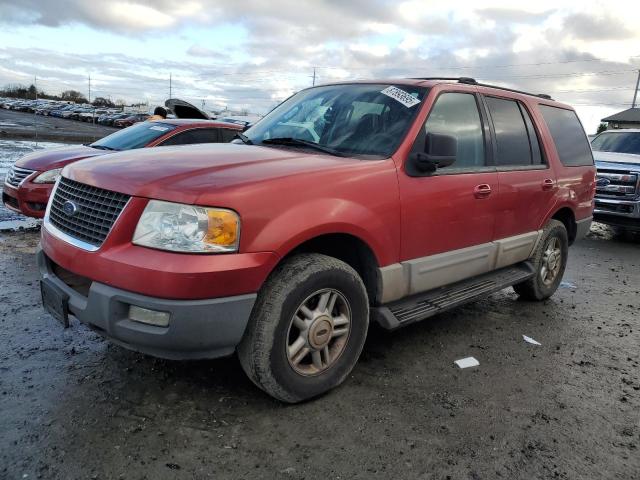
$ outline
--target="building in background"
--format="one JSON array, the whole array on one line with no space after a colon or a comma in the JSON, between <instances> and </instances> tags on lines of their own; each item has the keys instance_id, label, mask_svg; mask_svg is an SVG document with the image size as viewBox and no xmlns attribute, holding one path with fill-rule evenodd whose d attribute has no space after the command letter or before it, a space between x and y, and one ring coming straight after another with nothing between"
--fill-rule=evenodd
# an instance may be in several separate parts
<instances>
[{"instance_id":1,"label":"building in background","mask_svg":"<svg viewBox=\"0 0 640 480\"><path fill-rule=\"evenodd\" d=\"M631 108L602 119L601 121L608 123L607 129L640 128L640 108Z\"/></svg>"}]
</instances>

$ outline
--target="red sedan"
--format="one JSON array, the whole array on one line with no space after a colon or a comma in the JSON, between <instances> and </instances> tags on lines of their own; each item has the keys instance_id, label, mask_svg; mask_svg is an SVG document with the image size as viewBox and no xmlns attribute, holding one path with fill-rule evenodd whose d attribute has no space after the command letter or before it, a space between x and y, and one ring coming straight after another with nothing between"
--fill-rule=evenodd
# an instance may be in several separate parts
<instances>
[{"instance_id":1,"label":"red sedan","mask_svg":"<svg viewBox=\"0 0 640 480\"><path fill-rule=\"evenodd\" d=\"M114 133L91 144L58 148L50 150L35 152L18 160L6 175L2 196L3 203L6 207L30 217L42 218L54 184L64 166L75 161L107 154L111 152L142 148L204 143L227 143L244 127L235 124L205 120L181 119L172 119L153 122L143 122Z\"/></svg>"}]
</instances>

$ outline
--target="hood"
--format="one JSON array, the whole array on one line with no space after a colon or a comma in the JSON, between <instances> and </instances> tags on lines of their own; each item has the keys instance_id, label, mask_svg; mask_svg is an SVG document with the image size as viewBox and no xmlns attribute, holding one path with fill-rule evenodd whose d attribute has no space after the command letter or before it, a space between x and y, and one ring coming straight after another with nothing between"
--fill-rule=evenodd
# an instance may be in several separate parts
<instances>
[{"instance_id":1,"label":"hood","mask_svg":"<svg viewBox=\"0 0 640 480\"><path fill-rule=\"evenodd\" d=\"M360 160L306 152L298 150L236 144L202 144L184 146L140 149L110 154L98 160L87 160L75 163L63 170L63 176L79 182L129 195L185 203L196 204L229 188L258 184L267 180L301 174L308 175L316 171L342 168L346 165L363 164Z\"/></svg>"},{"instance_id":2,"label":"hood","mask_svg":"<svg viewBox=\"0 0 640 480\"><path fill-rule=\"evenodd\" d=\"M177 118L194 119L204 119L208 120L212 118L205 112L201 110L189 103L185 101L178 99L169 99L165 101L165 106L171 110L175 114Z\"/></svg>"},{"instance_id":3,"label":"hood","mask_svg":"<svg viewBox=\"0 0 640 480\"><path fill-rule=\"evenodd\" d=\"M61 167L71 162L91 157L100 156L110 152L82 145L63 147L37 151L22 157L15 163L17 167L40 171L43 171Z\"/></svg>"},{"instance_id":4,"label":"hood","mask_svg":"<svg viewBox=\"0 0 640 480\"><path fill-rule=\"evenodd\" d=\"M593 151L594 160L595 160L597 164L603 162L619 164L630 165L635 165L640 166L640 155L613 152Z\"/></svg>"}]
</instances>

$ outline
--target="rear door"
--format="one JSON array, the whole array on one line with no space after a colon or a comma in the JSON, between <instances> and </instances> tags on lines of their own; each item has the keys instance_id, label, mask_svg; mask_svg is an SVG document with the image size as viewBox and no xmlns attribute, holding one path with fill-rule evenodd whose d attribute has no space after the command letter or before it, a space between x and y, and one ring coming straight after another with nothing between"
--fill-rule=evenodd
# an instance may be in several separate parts
<instances>
[{"instance_id":1,"label":"rear door","mask_svg":"<svg viewBox=\"0 0 640 480\"><path fill-rule=\"evenodd\" d=\"M491 133L499 184L494 239L500 246L497 268L527 259L538 237L538 229L555 200L557 189L556 178L541 147L540 138L527 107L523 102L510 98L487 95L483 97L490 121Z\"/></svg>"}]
</instances>

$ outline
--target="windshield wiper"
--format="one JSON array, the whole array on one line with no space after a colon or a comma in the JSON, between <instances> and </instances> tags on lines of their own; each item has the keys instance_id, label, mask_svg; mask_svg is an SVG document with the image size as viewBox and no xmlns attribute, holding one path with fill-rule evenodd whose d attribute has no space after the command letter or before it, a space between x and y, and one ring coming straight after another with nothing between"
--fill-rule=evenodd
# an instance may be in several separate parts
<instances>
[{"instance_id":1,"label":"windshield wiper","mask_svg":"<svg viewBox=\"0 0 640 480\"><path fill-rule=\"evenodd\" d=\"M118 151L119 150L115 148L102 145L95 145L91 144L90 147L98 149L114 151Z\"/></svg>"},{"instance_id":2,"label":"windshield wiper","mask_svg":"<svg viewBox=\"0 0 640 480\"><path fill-rule=\"evenodd\" d=\"M252 140L242 133L238 132L237 131L234 137L235 138L237 138L241 140L244 144L253 145L253 144Z\"/></svg>"},{"instance_id":3,"label":"windshield wiper","mask_svg":"<svg viewBox=\"0 0 640 480\"><path fill-rule=\"evenodd\" d=\"M346 154L331 148L320 145L313 142L291 137L278 137L274 138L266 139L261 142L262 144L285 145L298 146L309 147L322 152L327 153L331 155L344 157Z\"/></svg>"}]
</instances>

